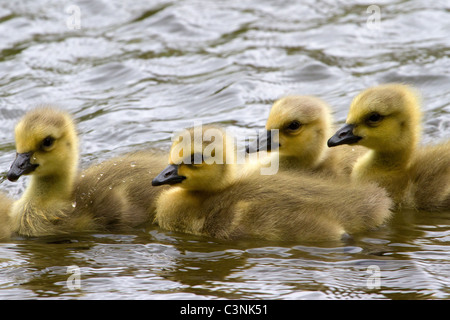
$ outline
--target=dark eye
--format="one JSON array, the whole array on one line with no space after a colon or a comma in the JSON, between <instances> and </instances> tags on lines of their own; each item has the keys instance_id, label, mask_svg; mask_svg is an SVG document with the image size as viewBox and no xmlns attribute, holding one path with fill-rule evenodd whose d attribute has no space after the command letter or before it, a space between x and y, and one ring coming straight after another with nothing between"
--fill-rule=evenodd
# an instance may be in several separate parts
<instances>
[{"instance_id":1,"label":"dark eye","mask_svg":"<svg viewBox=\"0 0 450 320\"><path fill-rule=\"evenodd\" d=\"M297 130L301 127L301 123L300 122L295 120L296 121L293 121L285 128L291 131L293 131Z\"/></svg>"},{"instance_id":2,"label":"dark eye","mask_svg":"<svg viewBox=\"0 0 450 320\"><path fill-rule=\"evenodd\" d=\"M42 147L44 148L48 148L52 146L55 140L53 137L49 136L45 138L42 142Z\"/></svg>"},{"instance_id":3,"label":"dark eye","mask_svg":"<svg viewBox=\"0 0 450 320\"><path fill-rule=\"evenodd\" d=\"M367 119L367 123L370 124L375 124L379 122L383 119L383 115L382 117L379 113L372 113Z\"/></svg>"}]
</instances>

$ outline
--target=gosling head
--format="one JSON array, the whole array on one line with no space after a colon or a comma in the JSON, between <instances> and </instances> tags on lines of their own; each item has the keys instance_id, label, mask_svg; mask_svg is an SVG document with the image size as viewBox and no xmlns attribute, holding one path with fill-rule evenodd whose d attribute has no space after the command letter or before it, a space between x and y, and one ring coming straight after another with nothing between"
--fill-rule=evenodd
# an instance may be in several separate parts
<instances>
[{"instance_id":1,"label":"gosling head","mask_svg":"<svg viewBox=\"0 0 450 320\"><path fill-rule=\"evenodd\" d=\"M169 156L169 165L156 177L152 181L152 186L169 185L176 185L187 190L200 191L217 191L227 186L232 181L234 172L232 168L234 161L235 150L233 141L225 133L221 128L210 126L203 126L201 127L196 127L185 130L176 136L172 145Z\"/></svg>"},{"instance_id":2,"label":"gosling head","mask_svg":"<svg viewBox=\"0 0 450 320\"><path fill-rule=\"evenodd\" d=\"M278 141L278 149L280 156L284 156L295 157L301 159L317 158L323 150L326 145L326 140L329 135L329 129L331 121L331 113L327 104L320 99L312 96L287 96L287 97L277 100L272 107L265 127L268 132L259 139L259 146L252 149L258 151L265 146L269 151L274 142ZM267 139L263 138L266 135Z\"/></svg>"},{"instance_id":3,"label":"gosling head","mask_svg":"<svg viewBox=\"0 0 450 320\"><path fill-rule=\"evenodd\" d=\"M61 176L68 176L77 164L78 160L78 142L75 128L71 117L67 113L51 107L41 107L27 113L20 121L15 128L16 157L7 175L8 180L13 181L17 181L20 176L31 174L38 177Z\"/></svg>"},{"instance_id":4,"label":"gosling head","mask_svg":"<svg viewBox=\"0 0 450 320\"><path fill-rule=\"evenodd\" d=\"M387 84L367 89L354 98L351 104L349 112L346 121L346 125L336 132L328 141L328 146L332 147L344 144L358 144L377 151L384 152L394 152L401 149L413 149L420 135L420 122L421 116L419 98L415 91L411 88L405 85L399 84Z\"/></svg>"}]
</instances>

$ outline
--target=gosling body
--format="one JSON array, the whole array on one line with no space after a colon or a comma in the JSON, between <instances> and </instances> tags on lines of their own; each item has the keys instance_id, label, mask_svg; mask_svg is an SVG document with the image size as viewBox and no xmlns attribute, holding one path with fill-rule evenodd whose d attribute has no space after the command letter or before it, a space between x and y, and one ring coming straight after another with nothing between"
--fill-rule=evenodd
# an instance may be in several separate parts
<instances>
[{"instance_id":1,"label":"gosling body","mask_svg":"<svg viewBox=\"0 0 450 320\"><path fill-rule=\"evenodd\" d=\"M0 241L4 241L9 240L12 234L9 212L13 203L13 200L9 198L6 194L2 193L0 193Z\"/></svg>"},{"instance_id":2,"label":"gosling body","mask_svg":"<svg viewBox=\"0 0 450 320\"><path fill-rule=\"evenodd\" d=\"M92 166L78 174L74 190L74 201L71 206L76 206L76 215L83 217L87 217L94 222L97 230L125 230L152 224L156 210L156 199L161 190L152 187L150 182L166 165L167 157L162 153L154 151L139 151L111 159Z\"/></svg>"}]
</instances>

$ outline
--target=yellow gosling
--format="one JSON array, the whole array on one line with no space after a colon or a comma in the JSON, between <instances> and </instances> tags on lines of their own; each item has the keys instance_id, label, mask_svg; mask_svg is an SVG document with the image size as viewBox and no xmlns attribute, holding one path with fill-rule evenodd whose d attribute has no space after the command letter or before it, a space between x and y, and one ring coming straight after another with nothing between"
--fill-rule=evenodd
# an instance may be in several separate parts
<instances>
[{"instance_id":1,"label":"yellow gosling","mask_svg":"<svg viewBox=\"0 0 450 320\"><path fill-rule=\"evenodd\" d=\"M366 148L352 147L333 149L329 149L326 144L331 132L332 120L331 111L328 105L322 99L312 96L286 96L276 101L271 108L265 127L267 133L258 140L260 147L273 152L278 152L280 169L282 171L288 170L309 171L329 176L350 176L354 163L359 156L366 152ZM277 150L270 150L273 143L277 144ZM253 145L248 149L259 150L259 148Z\"/></svg>"},{"instance_id":2,"label":"yellow gosling","mask_svg":"<svg viewBox=\"0 0 450 320\"><path fill-rule=\"evenodd\" d=\"M69 114L51 107L41 107L27 113L16 126L15 133L17 155L6 177L11 181L16 181L21 175L31 175L30 182L21 198L13 203L10 213L11 231L24 236L40 236L74 232L93 231L113 231L136 226L141 223L153 219L152 214L153 198L157 194L146 181L153 176L151 172L155 172L164 166L161 158L159 167L156 162L156 156L150 155L144 157L140 154L125 156L91 168L80 174L78 172L78 139L74 123Z\"/></svg>"},{"instance_id":3,"label":"yellow gosling","mask_svg":"<svg viewBox=\"0 0 450 320\"><path fill-rule=\"evenodd\" d=\"M258 171L243 175L238 165L232 162L234 149L227 144L232 141L221 129L208 126L200 128L201 134L194 135L195 128L187 130L183 135L183 139L175 138L169 156L169 164L152 182L153 186L171 185L170 189L166 190L158 197L155 221L160 227L168 230L212 237L225 240L244 239L255 239L289 241L312 241L339 240L345 233L354 234L378 227L389 220L391 203L384 190L371 184L361 186L341 181L331 181L308 175L300 176L280 173L272 176L259 175ZM185 140L191 138L187 144Z\"/></svg>"},{"instance_id":4,"label":"yellow gosling","mask_svg":"<svg viewBox=\"0 0 450 320\"><path fill-rule=\"evenodd\" d=\"M364 90L352 101L345 126L336 132L334 136L329 139L328 145L332 147L345 144L366 146L370 151L358 160L352 172L352 178L357 181L365 181L374 182L385 188L394 200L398 208L414 208L419 210L436 211L450 211L450 141L439 145L423 147L419 145L421 130L421 118L420 103L418 95L415 90L406 85L400 84L386 84Z\"/></svg>"}]
</instances>

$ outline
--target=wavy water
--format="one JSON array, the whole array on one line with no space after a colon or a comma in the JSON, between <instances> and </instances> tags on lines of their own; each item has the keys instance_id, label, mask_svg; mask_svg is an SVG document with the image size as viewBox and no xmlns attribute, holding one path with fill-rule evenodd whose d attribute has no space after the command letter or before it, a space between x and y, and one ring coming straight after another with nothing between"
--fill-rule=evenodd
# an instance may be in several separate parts
<instances>
[{"instance_id":1,"label":"wavy water","mask_svg":"<svg viewBox=\"0 0 450 320\"><path fill-rule=\"evenodd\" d=\"M263 126L273 101L284 95L293 93L319 95L333 106L335 121L344 122L351 99L362 89L378 83L400 81L415 85L423 95L424 143L448 139L450 131L450 8L448 1L381 1L375 9L370 1L268 1L250 0L228 1L199 0L127 1L72 1L0 1L0 173L5 174L15 156L13 130L15 123L29 108L42 103L55 103L75 114L81 139L82 166L131 150L145 148L168 148L173 132L199 121L224 124L243 135ZM400 212L388 227L342 242L311 244L252 241L228 243L151 228L131 234L99 234L75 236L68 238L19 239L0 244L0 299L52 298L57 299L450 299L450 213L438 214ZM23 192L28 179L20 179L17 183L1 182L1 189L16 198ZM70 286L70 266L78 266L81 278L79 289ZM373 11L379 8L380 20L373 22Z\"/></svg>"}]
</instances>

